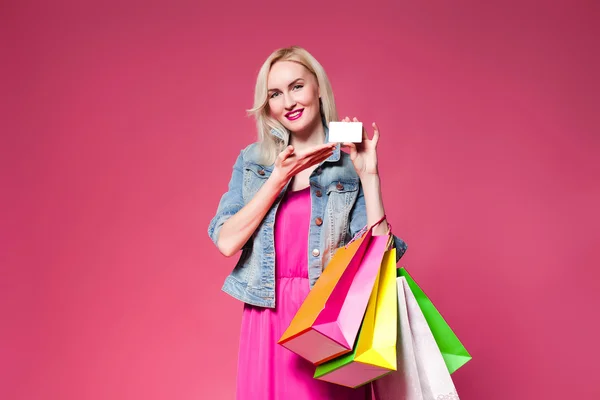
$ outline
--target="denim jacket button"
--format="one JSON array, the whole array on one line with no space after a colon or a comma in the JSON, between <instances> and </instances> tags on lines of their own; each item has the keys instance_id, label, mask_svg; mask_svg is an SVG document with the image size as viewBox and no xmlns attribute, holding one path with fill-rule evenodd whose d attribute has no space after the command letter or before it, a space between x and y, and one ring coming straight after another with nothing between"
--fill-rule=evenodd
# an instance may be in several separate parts
<instances>
[{"instance_id":1,"label":"denim jacket button","mask_svg":"<svg viewBox=\"0 0 600 400\"><path fill-rule=\"evenodd\" d=\"M318 216L315 220L315 224L318 226L321 226L323 222L323 220L319 217Z\"/></svg>"},{"instance_id":2,"label":"denim jacket button","mask_svg":"<svg viewBox=\"0 0 600 400\"><path fill-rule=\"evenodd\" d=\"M266 175L265 174L265 171L261 169L261 170L258 171L258 174L262 176Z\"/></svg>"},{"instance_id":3,"label":"denim jacket button","mask_svg":"<svg viewBox=\"0 0 600 400\"><path fill-rule=\"evenodd\" d=\"M318 249L314 249L313 251L312 249L312 254L314 257L318 257L320 255L320 251Z\"/></svg>"},{"instance_id":4,"label":"denim jacket button","mask_svg":"<svg viewBox=\"0 0 600 400\"><path fill-rule=\"evenodd\" d=\"M339 190L343 190L344 188L343 184L339 183L336 185L336 188Z\"/></svg>"},{"instance_id":5,"label":"denim jacket button","mask_svg":"<svg viewBox=\"0 0 600 400\"><path fill-rule=\"evenodd\" d=\"M322 192L319 190L318 189L315 193L317 197L321 197L322 196Z\"/></svg>"}]
</instances>

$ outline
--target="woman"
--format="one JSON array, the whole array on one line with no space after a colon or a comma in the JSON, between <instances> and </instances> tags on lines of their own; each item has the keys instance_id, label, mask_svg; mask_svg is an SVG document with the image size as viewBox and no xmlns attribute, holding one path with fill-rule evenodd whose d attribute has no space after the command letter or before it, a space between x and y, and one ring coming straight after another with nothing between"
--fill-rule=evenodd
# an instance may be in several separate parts
<instances>
[{"instance_id":1,"label":"woman","mask_svg":"<svg viewBox=\"0 0 600 400\"><path fill-rule=\"evenodd\" d=\"M337 248L346 244L366 225L372 226L385 215L378 174L376 149L380 134L377 125L373 124L374 133L371 141L363 129L363 143L343 143L349 154L341 152L339 144L328 143L328 123L338 119L331 86L323 68L314 57L302 48L294 46L277 50L268 57L259 72L255 90L254 108L249 111L256 117L259 140L242 150L235 163L228 190L222 197L216 213L208 228L209 235L223 255L229 257L242 250L239 262L224 282L223 291L244 302L238 363L237 399L370 399L370 387L350 389L313 379L314 365L276 344ZM407 245L394 235L398 260L404 253ZM386 234L388 226L385 220L373 230L375 235Z\"/></svg>"}]
</instances>

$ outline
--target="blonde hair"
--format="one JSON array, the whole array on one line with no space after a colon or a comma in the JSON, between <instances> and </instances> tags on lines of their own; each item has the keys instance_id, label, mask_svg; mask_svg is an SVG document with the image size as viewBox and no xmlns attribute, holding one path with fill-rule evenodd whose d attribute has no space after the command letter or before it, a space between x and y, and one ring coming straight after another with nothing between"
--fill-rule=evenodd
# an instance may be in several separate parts
<instances>
[{"instance_id":1,"label":"blonde hair","mask_svg":"<svg viewBox=\"0 0 600 400\"><path fill-rule=\"evenodd\" d=\"M315 76L320 90L321 116L327 126L330 122L338 119L333 93L330 82L321 64L306 50L298 46L292 46L275 50L267 59L259 70L255 88L254 105L252 109L247 110L249 114L254 116L257 124L258 140L260 147L260 162L266 165L271 165L282 150L288 145L290 133L282 124L269 115L267 78L271 68L277 61L292 61L302 65ZM271 130L276 131L281 137L274 135Z\"/></svg>"}]
</instances>

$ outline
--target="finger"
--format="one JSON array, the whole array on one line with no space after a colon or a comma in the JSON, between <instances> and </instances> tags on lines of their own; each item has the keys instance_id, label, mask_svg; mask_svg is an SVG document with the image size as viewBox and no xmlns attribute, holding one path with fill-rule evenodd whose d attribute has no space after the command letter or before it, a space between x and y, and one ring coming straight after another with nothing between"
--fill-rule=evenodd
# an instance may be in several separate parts
<instances>
[{"instance_id":1,"label":"finger","mask_svg":"<svg viewBox=\"0 0 600 400\"><path fill-rule=\"evenodd\" d=\"M294 152L294 147L291 145L289 145L281 152L279 156L282 162L283 161L284 161L290 157Z\"/></svg>"},{"instance_id":2,"label":"finger","mask_svg":"<svg viewBox=\"0 0 600 400\"><path fill-rule=\"evenodd\" d=\"M362 132L362 138L363 144L364 142L369 140L367 132L365 127L363 123Z\"/></svg>"},{"instance_id":3,"label":"finger","mask_svg":"<svg viewBox=\"0 0 600 400\"><path fill-rule=\"evenodd\" d=\"M347 148L353 150L357 150L357 144L352 142L345 142L344 145Z\"/></svg>"},{"instance_id":4,"label":"finger","mask_svg":"<svg viewBox=\"0 0 600 400\"><path fill-rule=\"evenodd\" d=\"M362 132L362 140L363 142L367 140L368 140L368 135L364 126L364 124L363 123ZM353 117L353 122L361 122L355 117Z\"/></svg>"},{"instance_id":5,"label":"finger","mask_svg":"<svg viewBox=\"0 0 600 400\"><path fill-rule=\"evenodd\" d=\"M315 154L318 154L324 151L332 151L337 145L337 143L328 143L321 145L315 147L309 150L305 153L303 154L301 158L305 158Z\"/></svg>"},{"instance_id":6,"label":"finger","mask_svg":"<svg viewBox=\"0 0 600 400\"><path fill-rule=\"evenodd\" d=\"M293 154L294 154L295 149L294 148L292 145L291 145L287 146L285 153L287 158L288 157Z\"/></svg>"},{"instance_id":7,"label":"finger","mask_svg":"<svg viewBox=\"0 0 600 400\"><path fill-rule=\"evenodd\" d=\"M373 121L372 126L374 130L373 141L376 147L380 137L380 132L378 127L376 123L374 122Z\"/></svg>"},{"instance_id":8,"label":"finger","mask_svg":"<svg viewBox=\"0 0 600 400\"><path fill-rule=\"evenodd\" d=\"M324 154L328 154L330 155L334 153L335 149L336 148L326 148L321 151L310 155L311 158L315 157L319 157L323 155Z\"/></svg>"},{"instance_id":9,"label":"finger","mask_svg":"<svg viewBox=\"0 0 600 400\"><path fill-rule=\"evenodd\" d=\"M318 147L320 148L333 149L339 144L336 142L329 142L324 144L320 146Z\"/></svg>"},{"instance_id":10,"label":"finger","mask_svg":"<svg viewBox=\"0 0 600 400\"><path fill-rule=\"evenodd\" d=\"M351 157L351 160L357 152L357 148L355 143L349 142L344 142L343 145L346 150L348 150Z\"/></svg>"},{"instance_id":11,"label":"finger","mask_svg":"<svg viewBox=\"0 0 600 400\"><path fill-rule=\"evenodd\" d=\"M319 151L323 149L335 148L334 147L338 144L334 142L328 142L323 144L315 146L310 149L309 148L309 152Z\"/></svg>"},{"instance_id":12,"label":"finger","mask_svg":"<svg viewBox=\"0 0 600 400\"><path fill-rule=\"evenodd\" d=\"M315 160L319 159L323 157L328 158L332 153L333 155L333 151L329 150L324 150L324 151L317 153L309 155L303 158L298 160L298 164L304 165L305 166L314 164Z\"/></svg>"},{"instance_id":13,"label":"finger","mask_svg":"<svg viewBox=\"0 0 600 400\"><path fill-rule=\"evenodd\" d=\"M331 154L333 154L335 151L337 147L337 144L334 144L334 145L330 147L330 146L325 147L321 152L317 153L314 154L319 155L320 155L324 153Z\"/></svg>"},{"instance_id":14,"label":"finger","mask_svg":"<svg viewBox=\"0 0 600 400\"><path fill-rule=\"evenodd\" d=\"M307 160L306 164L301 168L303 169L307 168L309 167L320 163L328 159L334 153L332 152L328 152L330 153L325 153L321 155L313 157Z\"/></svg>"},{"instance_id":15,"label":"finger","mask_svg":"<svg viewBox=\"0 0 600 400\"><path fill-rule=\"evenodd\" d=\"M327 153L320 157L315 160L317 161L311 164L312 165L314 165L322 162L326 160L332 156L333 154L333 152L329 153Z\"/></svg>"}]
</instances>

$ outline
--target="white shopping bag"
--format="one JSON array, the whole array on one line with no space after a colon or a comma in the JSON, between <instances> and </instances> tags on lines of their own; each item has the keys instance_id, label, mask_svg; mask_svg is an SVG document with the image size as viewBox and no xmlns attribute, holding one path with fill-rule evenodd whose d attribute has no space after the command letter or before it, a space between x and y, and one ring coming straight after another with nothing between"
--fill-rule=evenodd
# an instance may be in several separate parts
<instances>
[{"instance_id":1,"label":"white shopping bag","mask_svg":"<svg viewBox=\"0 0 600 400\"><path fill-rule=\"evenodd\" d=\"M397 347L397 370L373 382L375 393L377 400L459 400L459 398L445 362L422 312L404 277L397 277L399 325Z\"/></svg>"}]
</instances>

